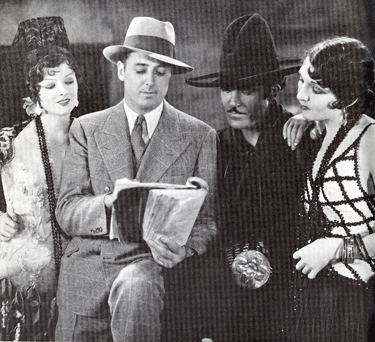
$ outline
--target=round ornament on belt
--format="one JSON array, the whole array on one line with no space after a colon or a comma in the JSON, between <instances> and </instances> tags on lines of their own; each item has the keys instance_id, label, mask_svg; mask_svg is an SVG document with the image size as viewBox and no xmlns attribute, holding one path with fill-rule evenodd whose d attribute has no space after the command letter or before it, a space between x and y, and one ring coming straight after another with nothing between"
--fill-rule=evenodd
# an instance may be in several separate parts
<instances>
[{"instance_id":1,"label":"round ornament on belt","mask_svg":"<svg viewBox=\"0 0 375 342\"><path fill-rule=\"evenodd\" d=\"M232 264L232 270L236 283L240 286L245 287L249 289L255 289L259 288L265 284L269 278L271 273L271 267L269 262L265 255L258 251L254 250L249 250L243 252L236 256Z\"/></svg>"}]
</instances>

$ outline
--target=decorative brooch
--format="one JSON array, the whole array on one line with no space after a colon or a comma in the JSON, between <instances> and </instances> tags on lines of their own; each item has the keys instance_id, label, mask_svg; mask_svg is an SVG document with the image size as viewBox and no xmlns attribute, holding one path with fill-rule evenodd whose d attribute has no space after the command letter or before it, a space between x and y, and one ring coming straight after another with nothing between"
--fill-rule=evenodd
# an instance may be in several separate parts
<instances>
[{"instance_id":1,"label":"decorative brooch","mask_svg":"<svg viewBox=\"0 0 375 342\"><path fill-rule=\"evenodd\" d=\"M265 284L268 280L270 276L271 272L271 267L269 262L266 256L262 253L258 251L254 250L247 250L237 255L232 264L232 272L234 276L235 281L239 286L248 288L253 290L259 288Z\"/></svg>"}]
</instances>

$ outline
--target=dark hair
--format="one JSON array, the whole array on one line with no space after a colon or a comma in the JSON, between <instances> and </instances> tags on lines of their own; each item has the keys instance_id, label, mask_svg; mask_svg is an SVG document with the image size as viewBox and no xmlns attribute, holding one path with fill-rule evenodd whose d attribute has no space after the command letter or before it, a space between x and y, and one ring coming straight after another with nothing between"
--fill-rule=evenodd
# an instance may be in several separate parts
<instances>
[{"instance_id":1,"label":"dark hair","mask_svg":"<svg viewBox=\"0 0 375 342\"><path fill-rule=\"evenodd\" d=\"M132 52L125 52L121 53L118 57L118 61L120 61L125 65L126 65L126 61L129 57Z\"/></svg>"},{"instance_id":2,"label":"dark hair","mask_svg":"<svg viewBox=\"0 0 375 342\"><path fill-rule=\"evenodd\" d=\"M318 82L319 85L325 88L329 88L338 100L331 104L330 108L346 109L348 117L353 120L358 120L362 114L367 113L373 116L375 100L374 92L375 88L374 64L374 60L368 48L359 40L347 37L335 37L323 41L317 44L308 51L304 57L304 60L307 56L315 70L309 70L309 74L311 78Z\"/></svg>"},{"instance_id":3,"label":"dark hair","mask_svg":"<svg viewBox=\"0 0 375 342\"><path fill-rule=\"evenodd\" d=\"M40 88L39 83L44 79L45 71L48 69L57 67L64 62L75 72L78 84L81 82L81 73L73 54L65 48L58 46L50 46L50 47L34 49L28 54L25 66L26 83L30 91L32 101L36 103L39 99L39 94Z\"/></svg>"}]
</instances>

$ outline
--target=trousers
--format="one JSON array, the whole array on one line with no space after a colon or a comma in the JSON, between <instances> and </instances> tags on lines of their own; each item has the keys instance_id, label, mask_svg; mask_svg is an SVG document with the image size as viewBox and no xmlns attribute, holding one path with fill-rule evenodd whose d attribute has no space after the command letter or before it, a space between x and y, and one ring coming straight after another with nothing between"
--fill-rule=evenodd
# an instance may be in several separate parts
<instances>
[{"instance_id":1,"label":"trousers","mask_svg":"<svg viewBox=\"0 0 375 342\"><path fill-rule=\"evenodd\" d=\"M161 332L161 326L160 315L163 309L164 285L164 281L162 273L162 268L152 259L144 259L125 266L121 271L114 281L109 291L108 302L110 315L98 317L93 317L83 316L69 310L60 304L59 309L59 316L56 331L56 341L97 341L118 342L122 341L131 342L156 342L160 340Z\"/></svg>"}]
</instances>

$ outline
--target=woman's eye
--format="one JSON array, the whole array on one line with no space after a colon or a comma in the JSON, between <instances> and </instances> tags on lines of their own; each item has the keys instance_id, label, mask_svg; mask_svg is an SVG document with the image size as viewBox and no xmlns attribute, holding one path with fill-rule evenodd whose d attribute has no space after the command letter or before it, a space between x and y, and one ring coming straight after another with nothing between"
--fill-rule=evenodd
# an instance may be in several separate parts
<instances>
[{"instance_id":1,"label":"woman's eye","mask_svg":"<svg viewBox=\"0 0 375 342\"><path fill-rule=\"evenodd\" d=\"M45 87L43 88L49 89L53 89L55 86L55 84L48 84L43 86Z\"/></svg>"},{"instance_id":2,"label":"woman's eye","mask_svg":"<svg viewBox=\"0 0 375 342\"><path fill-rule=\"evenodd\" d=\"M326 94L326 92L320 88L318 87L313 87L313 92L316 94Z\"/></svg>"}]
</instances>

